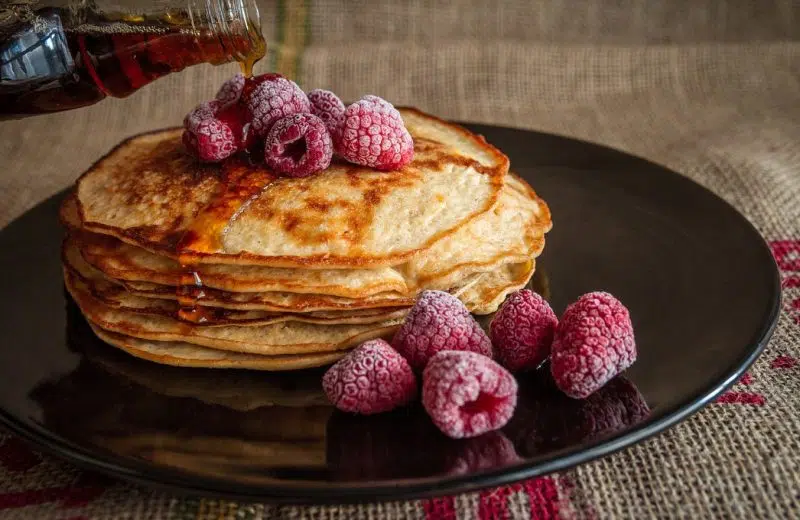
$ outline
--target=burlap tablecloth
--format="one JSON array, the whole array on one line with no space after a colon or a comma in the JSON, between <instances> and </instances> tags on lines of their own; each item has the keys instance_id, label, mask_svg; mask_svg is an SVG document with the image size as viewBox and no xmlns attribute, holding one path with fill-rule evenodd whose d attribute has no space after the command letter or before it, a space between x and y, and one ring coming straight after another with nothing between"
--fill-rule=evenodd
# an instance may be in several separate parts
<instances>
[{"instance_id":1,"label":"burlap tablecloth","mask_svg":"<svg viewBox=\"0 0 800 520\"><path fill-rule=\"evenodd\" d=\"M305 88L328 87L349 100L371 91L399 104L411 104L444 117L554 132L613 146L663 164L703 184L736 206L770 241L785 283L783 310L775 337L748 375L719 400L680 425L640 445L567 472L480 493L413 502L340 507L279 507L182 498L102 479L27 449L17 438L0 433L0 518L511 518L777 518L800 517L800 281L800 2L789 0L760 1L684 0L667 2L593 0L553 1L352 1L334 0L261 2L271 52L256 71L277 70L293 77ZM110 100L80 111L0 124L0 155L3 159L0 196L0 225L4 225L41 200L71 183L92 161L126 135L179 122L191 105L210 96L235 65L215 67L200 66L161 80L124 100Z\"/></svg>"}]
</instances>

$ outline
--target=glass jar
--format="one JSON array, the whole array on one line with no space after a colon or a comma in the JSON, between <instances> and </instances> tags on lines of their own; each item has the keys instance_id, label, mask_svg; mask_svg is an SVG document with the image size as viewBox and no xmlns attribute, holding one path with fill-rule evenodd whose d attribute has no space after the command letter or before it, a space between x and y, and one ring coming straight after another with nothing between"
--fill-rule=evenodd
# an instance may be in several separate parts
<instances>
[{"instance_id":1,"label":"glass jar","mask_svg":"<svg viewBox=\"0 0 800 520\"><path fill-rule=\"evenodd\" d=\"M241 63L243 72L249 76L254 63L265 55L266 49L256 0L0 0L0 120L71 109L96 103L106 97L125 97L156 79L196 64L207 63L216 65L236 61Z\"/></svg>"}]
</instances>

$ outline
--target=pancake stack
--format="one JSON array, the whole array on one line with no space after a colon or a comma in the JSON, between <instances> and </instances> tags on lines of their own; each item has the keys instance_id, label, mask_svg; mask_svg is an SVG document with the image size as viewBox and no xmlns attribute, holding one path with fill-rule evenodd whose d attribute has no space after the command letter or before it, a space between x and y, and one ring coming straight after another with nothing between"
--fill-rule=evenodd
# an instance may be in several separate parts
<instances>
[{"instance_id":1,"label":"pancake stack","mask_svg":"<svg viewBox=\"0 0 800 520\"><path fill-rule=\"evenodd\" d=\"M475 315L493 313L508 294L528 284L552 224L546 203L520 178L509 172L509 159L480 136L414 109L400 108L400 112L414 140L414 161L398 171L383 172L335 160L327 170L305 178L281 178L262 165L239 155L219 164L202 164L184 151L179 128L138 135L121 143L82 175L61 207L61 220L67 230L62 252L65 286L99 338L139 358L179 366L289 370L332 364L360 342L377 337L390 338L422 290L433 289L454 293Z\"/></svg>"}]
</instances>

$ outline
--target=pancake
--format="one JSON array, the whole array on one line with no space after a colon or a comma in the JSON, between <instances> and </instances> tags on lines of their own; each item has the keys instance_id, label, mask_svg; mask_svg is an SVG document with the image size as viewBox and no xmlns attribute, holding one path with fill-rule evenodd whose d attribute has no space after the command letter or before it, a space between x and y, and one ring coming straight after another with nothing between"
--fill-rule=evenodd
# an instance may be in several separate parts
<instances>
[{"instance_id":1,"label":"pancake","mask_svg":"<svg viewBox=\"0 0 800 520\"><path fill-rule=\"evenodd\" d=\"M199 306L243 310L259 310L289 312L348 311L392 307L412 306L415 299L393 293L384 293L359 299L355 299L323 295L277 292L235 293L204 288L203 292L204 296L195 303ZM177 300L177 288L146 282L130 282L111 280L120 284L133 294L150 298Z\"/></svg>"},{"instance_id":2,"label":"pancake","mask_svg":"<svg viewBox=\"0 0 800 520\"><path fill-rule=\"evenodd\" d=\"M321 311L305 313L294 313L252 310L248 311L206 307L197 313L203 319L192 321L194 325L203 327L232 325L245 326L265 325L290 321L325 324L353 324L374 323L404 317L408 308L389 307L348 311ZM66 277L75 278L84 284L92 297L106 305L122 311L162 316L178 319L180 315L180 306L177 300L143 297L131 293L122 286L112 282L83 260L76 243L73 239L66 239L63 249L63 263L66 270Z\"/></svg>"},{"instance_id":3,"label":"pancake","mask_svg":"<svg viewBox=\"0 0 800 520\"><path fill-rule=\"evenodd\" d=\"M205 287L234 292L272 292L277 291L328 295L355 298L386 292L408 293L408 288L402 275L390 267L354 270L344 269L298 269L276 268L260 266L215 264L199 266L195 269ZM128 281L145 281L165 285L181 285L187 271L175 260L120 241L113 238L92 234L81 243L81 253L89 263L110 277Z\"/></svg>"},{"instance_id":4,"label":"pancake","mask_svg":"<svg viewBox=\"0 0 800 520\"><path fill-rule=\"evenodd\" d=\"M515 176L510 176L495 207L452 234L436 242L427 250L395 268L357 269L293 269L221 264L196 266L196 271L205 287L234 292L283 292L318 294L355 298L390 292L412 296L419 288L447 289L456 285L464 278L478 271L491 269L507 263L518 262L539 254L544 246L543 236L552 226L548 208L524 182ZM129 282L145 282L176 286L183 283L187 271L176 261L109 237L86 233L81 238L81 252L89 263L110 277Z\"/></svg>"},{"instance_id":5,"label":"pancake","mask_svg":"<svg viewBox=\"0 0 800 520\"><path fill-rule=\"evenodd\" d=\"M329 325L313 324L290 321L267 325L242 327L238 326L198 327L193 324L158 315L145 315L113 308L94 298L83 283L66 274L66 287L85 317L93 324L106 330L137 338L161 341L180 341L214 349L270 356L327 352L345 350L363 341L392 334L402 320L398 319L371 324L353 325Z\"/></svg>"},{"instance_id":6,"label":"pancake","mask_svg":"<svg viewBox=\"0 0 800 520\"><path fill-rule=\"evenodd\" d=\"M535 260L529 260L523 262L505 265L494 271L480 274L475 281L457 296L473 314L482 315L493 313L511 292L521 289L529 283L535 270Z\"/></svg>"},{"instance_id":7,"label":"pancake","mask_svg":"<svg viewBox=\"0 0 800 520\"><path fill-rule=\"evenodd\" d=\"M180 129L157 131L128 139L95 164L77 181L76 198L80 220L88 231L109 235L185 263L211 263L264 265L274 267L369 268L400 264L493 208L505 182L509 159L484 139L460 127L409 108L399 110L415 142L415 160L398 171L383 172L338 161L319 174L301 179L279 178L261 165L252 165L239 158L220 164L200 164L182 150Z\"/></svg>"},{"instance_id":8,"label":"pancake","mask_svg":"<svg viewBox=\"0 0 800 520\"><path fill-rule=\"evenodd\" d=\"M450 236L435 243L427 250L398 268L415 291L422 289L435 289L446 290L458 285L466 277L478 272L490 272L508 264L524 262L541 254L545 244L544 235L553 227L548 207L522 179L509 174L506 185L496 206L490 211L464 226Z\"/></svg>"},{"instance_id":9,"label":"pancake","mask_svg":"<svg viewBox=\"0 0 800 520\"><path fill-rule=\"evenodd\" d=\"M213 349L182 342L165 342L144 340L111 332L90 323L95 334L106 343L122 350L135 357L162 364L185 367L228 369L245 369L271 371L284 371L305 369L330 365L343 357L347 352L334 352L313 354L266 356Z\"/></svg>"}]
</instances>

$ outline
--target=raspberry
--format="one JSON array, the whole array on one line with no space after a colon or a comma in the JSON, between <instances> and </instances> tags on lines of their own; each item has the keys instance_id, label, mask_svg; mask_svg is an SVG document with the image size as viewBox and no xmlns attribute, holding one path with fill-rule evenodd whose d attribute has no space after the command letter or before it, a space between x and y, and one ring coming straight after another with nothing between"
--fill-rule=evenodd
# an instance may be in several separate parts
<instances>
[{"instance_id":1,"label":"raspberry","mask_svg":"<svg viewBox=\"0 0 800 520\"><path fill-rule=\"evenodd\" d=\"M418 371L424 369L430 358L440 351L448 350L470 351L492 358L492 346L488 336L458 298L444 291L426 290L421 293L392 340L392 346L407 359L412 368Z\"/></svg>"},{"instance_id":2,"label":"raspberry","mask_svg":"<svg viewBox=\"0 0 800 520\"><path fill-rule=\"evenodd\" d=\"M253 132L258 137L265 137L274 123L284 117L300 113L311 113L311 105L306 95L296 83L281 76L275 77L262 77L243 93L243 101L249 112Z\"/></svg>"},{"instance_id":3,"label":"raspberry","mask_svg":"<svg viewBox=\"0 0 800 520\"><path fill-rule=\"evenodd\" d=\"M311 104L311 109L312 113L322 119L329 131L334 141L336 141L344 120L345 105L336 94L330 91L321 89L315 89L308 93L308 98Z\"/></svg>"},{"instance_id":4,"label":"raspberry","mask_svg":"<svg viewBox=\"0 0 800 520\"><path fill-rule=\"evenodd\" d=\"M513 294L504 302L491 321L490 334L497 361L513 372L537 368L550 354L551 345L558 320L548 303L538 294L526 288Z\"/></svg>"},{"instance_id":5,"label":"raspberry","mask_svg":"<svg viewBox=\"0 0 800 520\"><path fill-rule=\"evenodd\" d=\"M473 352L457 351L442 351L431 358L423 373L422 400L423 405L437 427L445 434L453 438L473 437L503 427L512 416L516 405L518 385L512 374L489 358Z\"/></svg>"},{"instance_id":6,"label":"raspberry","mask_svg":"<svg viewBox=\"0 0 800 520\"><path fill-rule=\"evenodd\" d=\"M376 96L367 95L346 108L341 134L337 143L337 153L349 162L374 168L380 170L389 170L398 169L412 161L414 152L412 137L406 128L399 112L388 102Z\"/></svg>"},{"instance_id":7,"label":"raspberry","mask_svg":"<svg viewBox=\"0 0 800 520\"><path fill-rule=\"evenodd\" d=\"M250 124L246 121L247 115L246 111L239 103L225 104L217 98L200 104L185 116L183 124L188 133L195 134L200 123L209 120L215 120L228 127L235 138L237 151L250 148L254 143L252 133L248 131ZM185 132L183 138L184 145L197 157L197 136L190 136Z\"/></svg>"},{"instance_id":8,"label":"raspberry","mask_svg":"<svg viewBox=\"0 0 800 520\"><path fill-rule=\"evenodd\" d=\"M267 73L255 76L250 78L246 78L240 99L247 99L255 88L262 83L267 81L271 81L279 78L283 78L284 76L278 73Z\"/></svg>"},{"instance_id":9,"label":"raspberry","mask_svg":"<svg viewBox=\"0 0 800 520\"><path fill-rule=\"evenodd\" d=\"M405 360L383 340L377 339L363 343L328 369L322 379L323 388L328 398L339 410L366 415L388 411L408 403L416 397L417 391L415 376Z\"/></svg>"},{"instance_id":10,"label":"raspberry","mask_svg":"<svg viewBox=\"0 0 800 520\"><path fill-rule=\"evenodd\" d=\"M607 292L592 292L584 295L567 307L556 330L551 350L551 372L557 386L568 396L578 399L584 398L591 394L634 363L637 357L633 328L629 312L621 302Z\"/></svg>"},{"instance_id":11,"label":"raspberry","mask_svg":"<svg viewBox=\"0 0 800 520\"><path fill-rule=\"evenodd\" d=\"M183 121L183 125L186 130L193 131L199 123L205 120L214 118L217 116L217 112L222 108L223 104L218 100L213 100L200 103L186 115Z\"/></svg>"},{"instance_id":12,"label":"raspberry","mask_svg":"<svg viewBox=\"0 0 800 520\"><path fill-rule=\"evenodd\" d=\"M198 123L193 131L184 130L183 141L189 150L202 161L209 162L218 162L232 155L237 151L238 143L230 126L216 119L207 119Z\"/></svg>"},{"instance_id":13,"label":"raspberry","mask_svg":"<svg viewBox=\"0 0 800 520\"><path fill-rule=\"evenodd\" d=\"M456 444L458 447L448 460L447 475L460 475L507 466L521 461L513 444L501 431L492 431L477 437L463 440Z\"/></svg>"},{"instance_id":14,"label":"raspberry","mask_svg":"<svg viewBox=\"0 0 800 520\"><path fill-rule=\"evenodd\" d=\"M273 125L265 140L265 160L270 167L277 172L294 177L304 177L325 169L330 165L333 152L332 140L322 120L311 114L295 114L280 119Z\"/></svg>"},{"instance_id":15,"label":"raspberry","mask_svg":"<svg viewBox=\"0 0 800 520\"><path fill-rule=\"evenodd\" d=\"M242 93L245 83L245 77L242 73L238 73L223 83L216 95L215 98L225 106L238 102Z\"/></svg>"},{"instance_id":16,"label":"raspberry","mask_svg":"<svg viewBox=\"0 0 800 520\"><path fill-rule=\"evenodd\" d=\"M196 157L200 156L199 155L198 146L198 141L195 135L191 132L185 129L182 135L182 142L184 146L190 154Z\"/></svg>"},{"instance_id":17,"label":"raspberry","mask_svg":"<svg viewBox=\"0 0 800 520\"><path fill-rule=\"evenodd\" d=\"M248 120L247 110L240 103L235 103L222 108L218 113L216 118L230 127L236 139L238 150L252 150L258 142L257 138L251 130L251 124Z\"/></svg>"}]
</instances>

